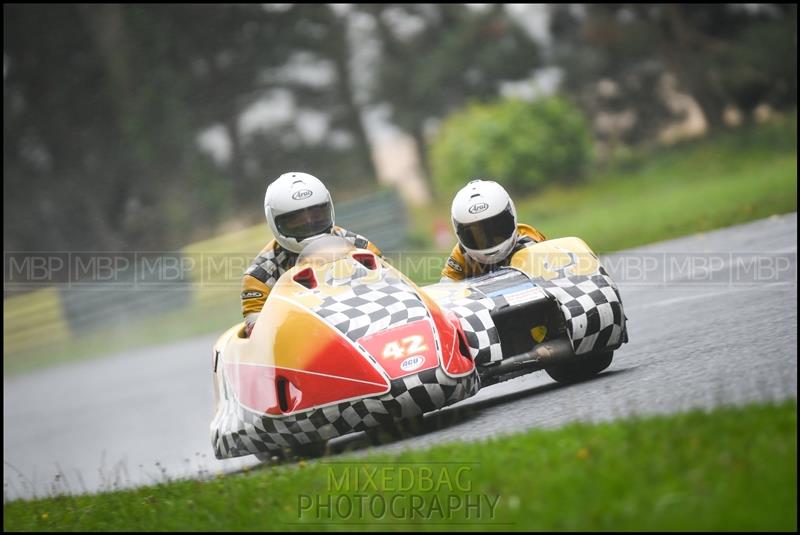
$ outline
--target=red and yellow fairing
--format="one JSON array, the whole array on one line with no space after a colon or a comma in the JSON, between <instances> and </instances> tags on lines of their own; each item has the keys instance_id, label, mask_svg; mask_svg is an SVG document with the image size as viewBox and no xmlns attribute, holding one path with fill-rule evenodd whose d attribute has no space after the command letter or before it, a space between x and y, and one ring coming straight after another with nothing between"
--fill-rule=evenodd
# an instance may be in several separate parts
<instances>
[{"instance_id":1,"label":"red and yellow fairing","mask_svg":"<svg viewBox=\"0 0 800 535\"><path fill-rule=\"evenodd\" d=\"M446 373L453 377L460 377L473 372L474 364L466 349L466 339L458 319L455 314L449 311L445 311L424 291L409 279L398 272L405 282L409 284L418 294L427 308L433 320L441 346L442 364Z\"/></svg>"},{"instance_id":2,"label":"red and yellow fairing","mask_svg":"<svg viewBox=\"0 0 800 535\"><path fill-rule=\"evenodd\" d=\"M584 241L575 237L553 239L530 245L516 252L512 257L510 266L516 268L533 278L540 278L548 280L565 276L589 276L594 274L599 270L600 264L598 258Z\"/></svg>"},{"instance_id":3,"label":"red and yellow fairing","mask_svg":"<svg viewBox=\"0 0 800 535\"><path fill-rule=\"evenodd\" d=\"M279 295L271 295L268 308L261 314L250 339L232 338L226 349L223 365L230 384L240 403L251 410L277 415L309 409L318 406L387 392L390 384L374 364L342 335L317 316L297 303ZM285 401L281 404L281 390Z\"/></svg>"},{"instance_id":4,"label":"red and yellow fairing","mask_svg":"<svg viewBox=\"0 0 800 535\"><path fill-rule=\"evenodd\" d=\"M391 379L396 379L436 367L439 365L434 334L427 319L420 319L404 325L363 337L357 342L375 358Z\"/></svg>"},{"instance_id":5,"label":"red and yellow fairing","mask_svg":"<svg viewBox=\"0 0 800 535\"><path fill-rule=\"evenodd\" d=\"M419 294L429 311L430 317L367 336L355 343L312 311L327 297L350 291L347 285L326 284L326 278L347 279L353 272L354 258L343 258L331 263L305 264L288 271L276 284L249 338L243 338L240 329L232 329L221 338L219 347L225 346L220 364L239 403L251 410L277 416L359 398L384 394L390 390L390 380L437 367L441 364L448 375L455 377L474 372L474 363L460 351L459 337L463 337L457 318L448 316L411 281L380 258L368 275L359 279L359 283L377 282L389 272L401 279ZM365 254L363 250L352 254Z\"/></svg>"}]
</instances>

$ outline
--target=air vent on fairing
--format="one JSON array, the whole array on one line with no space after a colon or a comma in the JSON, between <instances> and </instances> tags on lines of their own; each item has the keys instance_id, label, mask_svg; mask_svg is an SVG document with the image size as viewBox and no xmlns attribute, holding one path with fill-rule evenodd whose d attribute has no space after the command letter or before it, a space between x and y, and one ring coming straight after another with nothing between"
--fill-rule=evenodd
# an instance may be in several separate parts
<instances>
[{"instance_id":1,"label":"air vent on fairing","mask_svg":"<svg viewBox=\"0 0 800 535\"><path fill-rule=\"evenodd\" d=\"M310 289L316 288L317 282L314 271L309 267L300 271L294 275L293 280L298 283L307 288Z\"/></svg>"}]
</instances>

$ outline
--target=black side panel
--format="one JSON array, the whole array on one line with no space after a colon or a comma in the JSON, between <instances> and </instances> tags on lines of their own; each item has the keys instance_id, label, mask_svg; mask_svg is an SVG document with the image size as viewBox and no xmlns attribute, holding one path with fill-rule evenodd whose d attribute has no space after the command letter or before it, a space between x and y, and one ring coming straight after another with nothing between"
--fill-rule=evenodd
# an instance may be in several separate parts
<instances>
[{"instance_id":1,"label":"black side panel","mask_svg":"<svg viewBox=\"0 0 800 535\"><path fill-rule=\"evenodd\" d=\"M503 268L489 274L473 279L471 286L493 300L495 306L490 314L499 334L503 356L510 356L531 350L536 343L531 332L534 327L542 326L546 328L547 334L544 340L550 340L563 336L566 332L562 314L557 301L543 291L525 274L513 268Z\"/></svg>"},{"instance_id":2,"label":"black side panel","mask_svg":"<svg viewBox=\"0 0 800 535\"><path fill-rule=\"evenodd\" d=\"M562 314L557 302L553 299L544 299L521 305L511 306L493 311L491 315L499 334L503 357L511 356L532 350L536 343L531 331L536 327L545 327L547 335L540 341L551 340L562 337L566 334L566 329Z\"/></svg>"}]
</instances>

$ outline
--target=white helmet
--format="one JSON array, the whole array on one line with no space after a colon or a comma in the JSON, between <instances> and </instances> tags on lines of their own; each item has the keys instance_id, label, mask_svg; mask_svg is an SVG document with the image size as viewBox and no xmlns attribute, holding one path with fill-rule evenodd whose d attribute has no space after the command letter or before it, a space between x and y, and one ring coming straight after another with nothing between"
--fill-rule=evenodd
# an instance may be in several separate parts
<instances>
[{"instance_id":1,"label":"white helmet","mask_svg":"<svg viewBox=\"0 0 800 535\"><path fill-rule=\"evenodd\" d=\"M473 180L458 192L453 201L451 211L453 226L459 242L469 257L482 264L494 264L504 259L513 249L517 236L517 217L514 204L506 190L499 184L493 181Z\"/></svg>"},{"instance_id":2,"label":"white helmet","mask_svg":"<svg viewBox=\"0 0 800 535\"><path fill-rule=\"evenodd\" d=\"M300 172L290 172L282 175L268 186L264 201L265 213L269 227L278 243L284 248L299 254L308 243L330 232L334 224L334 209L329 191L321 181L312 175Z\"/></svg>"}]
</instances>

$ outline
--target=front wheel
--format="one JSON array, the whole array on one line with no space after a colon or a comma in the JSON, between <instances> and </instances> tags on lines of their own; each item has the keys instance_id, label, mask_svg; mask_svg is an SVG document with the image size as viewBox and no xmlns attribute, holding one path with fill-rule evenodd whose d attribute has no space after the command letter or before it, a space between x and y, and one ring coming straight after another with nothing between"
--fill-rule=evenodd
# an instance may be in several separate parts
<instances>
[{"instance_id":1,"label":"front wheel","mask_svg":"<svg viewBox=\"0 0 800 535\"><path fill-rule=\"evenodd\" d=\"M567 384L582 381L590 378L607 368L611 364L613 357L613 351L603 353L577 356L565 362L546 368L546 373L557 382Z\"/></svg>"}]
</instances>

